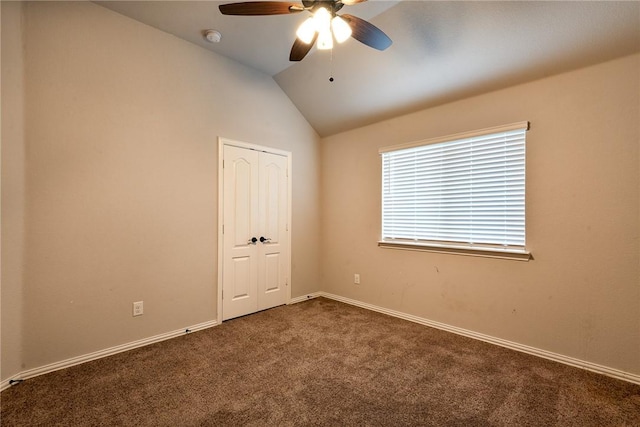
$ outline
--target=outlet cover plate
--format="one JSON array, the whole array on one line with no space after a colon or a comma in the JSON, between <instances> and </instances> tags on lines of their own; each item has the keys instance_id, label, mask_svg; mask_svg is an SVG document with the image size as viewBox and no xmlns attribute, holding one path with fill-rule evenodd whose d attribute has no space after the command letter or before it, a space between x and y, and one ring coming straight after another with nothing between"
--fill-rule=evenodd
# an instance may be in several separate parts
<instances>
[{"instance_id":1,"label":"outlet cover plate","mask_svg":"<svg viewBox=\"0 0 640 427\"><path fill-rule=\"evenodd\" d=\"M143 314L143 301L133 302L133 316L139 316Z\"/></svg>"}]
</instances>

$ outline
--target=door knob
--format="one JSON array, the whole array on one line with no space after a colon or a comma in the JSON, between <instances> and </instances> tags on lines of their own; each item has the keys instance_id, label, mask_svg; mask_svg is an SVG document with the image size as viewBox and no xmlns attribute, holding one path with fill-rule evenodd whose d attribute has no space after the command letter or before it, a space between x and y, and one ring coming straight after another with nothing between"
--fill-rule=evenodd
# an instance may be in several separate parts
<instances>
[{"instance_id":1,"label":"door knob","mask_svg":"<svg viewBox=\"0 0 640 427\"><path fill-rule=\"evenodd\" d=\"M270 242L271 239L270 238L266 238L262 236L261 235L260 240L261 243Z\"/></svg>"},{"instance_id":2,"label":"door knob","mask_svg":"<svg viewBox=\"0 0 640 427\"><path fill-rule=\"evenodd\" d=\"M255 237L252 237L249 241L248 239L248 243L251 244L257 244L255 243L259 240Z\"/></svg>"}]
</instances>

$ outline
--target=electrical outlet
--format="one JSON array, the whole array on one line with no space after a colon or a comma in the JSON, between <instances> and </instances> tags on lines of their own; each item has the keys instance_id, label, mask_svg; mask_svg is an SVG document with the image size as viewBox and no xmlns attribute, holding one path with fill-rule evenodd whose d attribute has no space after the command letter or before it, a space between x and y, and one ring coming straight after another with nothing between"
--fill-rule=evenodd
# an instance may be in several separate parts
<instances>
[{"instance_id":1,"label":"electrical outlet","mask_svg":"<svg viewBox=\"0 0 640 427\"><path fill-rule=\"evenodd\" d=\"M138 316L143 315L143 301L138 301L140 302L134 302L133 305L133 316Z\"/></svg>"},{"instance_id":2,"label":"electrical outlet","mask_svg":"<svg viewBox=\"0 0 640 427\"><path fill-rule=\"evenodd\" d=\"M360 284L360 275L356 273L355 275L354 273L354 284Z\"/></svg>"}]
</instances>

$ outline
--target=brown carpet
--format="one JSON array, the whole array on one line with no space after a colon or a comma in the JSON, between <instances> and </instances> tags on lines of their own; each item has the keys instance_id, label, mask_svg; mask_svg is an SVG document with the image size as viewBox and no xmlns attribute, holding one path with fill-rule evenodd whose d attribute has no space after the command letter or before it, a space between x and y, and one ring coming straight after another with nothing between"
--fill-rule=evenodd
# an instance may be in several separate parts
<instances>
[{"instance_id":1,"label":"brown carpet","mask_svg":"<svg viewBox=\"0 0 640 427\"><path fill-rule=\"evenodd\" d=\"M139 426L397 426L401 425L442 426L640 426L640 390L639 386L326 299L317 299L294 305L281 307L223 323L216 327L35 378L9 388L1 394L1 426L93 426L104 425Z\"/></svg>"}]
</instances>

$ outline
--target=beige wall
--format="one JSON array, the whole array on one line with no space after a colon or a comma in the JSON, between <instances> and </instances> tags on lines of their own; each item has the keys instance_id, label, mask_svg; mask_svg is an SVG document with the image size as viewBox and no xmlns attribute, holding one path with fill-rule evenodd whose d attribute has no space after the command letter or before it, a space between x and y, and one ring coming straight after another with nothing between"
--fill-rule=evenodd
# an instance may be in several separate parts
<instances>
[{"instance_id":1,"label":"beige wall","mask_svg":"<svg viewBox=\"0 0 640 427\"><path fill-rule=\"evenodd\" d=\"M24 370L216 319L217 275L217 136L293 151L293 228L292 293L294 297L319 289L317 249L305 242L319 238L319 138L271 77L88 2L33 2L26 5L24 33L26 37L26 229L22 345ZM145 300L145 315L132 318L132 301ZM4 332L15 325L14 316L3 326L3 351L6 347Z\"/></svg>"},{"instance_id":2,"label":"beige wall","mask_svg":"<svg viewBox=\"0 0 640 427\"><path fill-rule=\"evenodd\" d=\"M0 296L1 302L1 318L0 375L3 380L19 372L22 367L22 326L23 256L25 232L24 215L25 193L24 91L23 35L21 26L23 15L22 2L1 2L1 160L1 280Z\"/></svg>"},{"instance_id":3,"label":"beige wall","mask_svg":"<svg viewBox=\"0 0 640 427\"><path fill-rule=\"evenodd\" d=\"M633 56L434 108L323 139L322 146L322 251L323 291L640 375L640 215L639 211L640 77L640 55ZM532 122L527 137L527 244L536 260L524 262L378 248L376 243L380 236L380 170L379 147L511 123L524 120ZM353 273L360 273L362 285L353 285Z\"/></svg>"}]
</instances>

